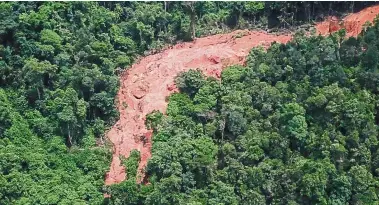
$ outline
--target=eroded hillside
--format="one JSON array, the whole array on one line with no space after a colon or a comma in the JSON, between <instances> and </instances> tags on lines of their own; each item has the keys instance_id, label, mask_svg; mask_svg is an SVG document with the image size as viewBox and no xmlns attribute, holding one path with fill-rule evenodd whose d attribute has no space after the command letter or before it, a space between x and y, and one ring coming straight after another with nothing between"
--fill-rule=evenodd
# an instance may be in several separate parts
<instances>
[{"instance_id":1,"label":"eroded hillside","mask_svg":"<svg viewBox=\"0 0 379 205\"><path fill-rule=\"evenodd\" d=\"M108 137L113 144L113 157L110 170L107 174L105 183L108 185L120 182L126 178L125 169L121 163L120 156L128 157L132 150L138 150L141 154L141 160L139 164L139 182L143 181L143 169L146 165L148 160L151 156L152 133L146 129L144 122L146 115L154 110L159 110L164 113L167 106L166 97L177 90L174 83L174 79L179 72L199 68L208 76L220 77L222 69L230 65L239 64L243 64L251 48L260 45L267 47L274 41L282 43L286 43L291 39L291 35L278 35L254 31L240 31L242 30L226 34L216 35L197 39L193 42L178 44L158 54L148 56L142 59L125 72L121 78L121 85L117 97L117 105L120 112L120 119L111 129L108 133ZM340 21L335 18L330 18L326 21L315 26L319 34L326 35L341 28L347 29L347 36L356 36L359 32L366 21L373 21L375 17L379 12L379 5L365 9L358 13L352 14Z\"/></svg>"}]
</instances>

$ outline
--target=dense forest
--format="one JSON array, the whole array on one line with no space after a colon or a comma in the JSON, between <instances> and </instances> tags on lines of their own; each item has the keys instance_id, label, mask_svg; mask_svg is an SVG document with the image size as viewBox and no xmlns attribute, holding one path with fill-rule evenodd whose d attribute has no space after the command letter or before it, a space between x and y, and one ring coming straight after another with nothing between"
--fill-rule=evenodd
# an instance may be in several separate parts
<instances>
[{"instance_id":1,"label":"dense forest","mask_svg":"<svg viewBox=\"0 0 379 205\"><path fill-rule=\"evenodd\" d=\"M181 74L176 82L182 92L171 96L166 117L158 112L148 115L147 126L154 129L153 157L147 167L150 185L135 184L135 166L139 159L139 153L135 152L125 162L128 168L128 181L104 188L104 175L109 166L111 156L103 132L119 118L114 103L119 84L118 74L133 63L137 58L176 42L239 28L291 28L318 20L329 14L339 15L363 8L372 2L127 2L0 2L0 204L272 204L377 204L379 191L379 155L377 138L378 102L379 23L366 29L360 37L344 40L342 31L329 37L299 35L287 45L274 44L267 52L259 48L251 50L246 67L235 66L223 71L221 82L205 77L197 70ZM112 197L104 201L103 193L109 193Z\"/></svg>"},{"instance_id":2,"label":"dense forest","mask_svg":"<svg viewBox=\"0 0 379 205\"><path fill-rule=\"evenodd\" d=\"M213 78L205 78L199 70L193 70L179 75L176 82L182 93L170 95L167 116L159 112L153 112L147 117L146 125L154 130L153 156L146 168L151 185L142 186L133 184L134 178L113 187L111 191L114 204L292 204L379 204L379 176L378 111L379 99L378 95L379 19L373 27L367 28L361 36L344 40L344 30L329 37L313 36L309 37L299 34L288 44L273 44L267 52L260 48L254 48L249 55L246 67L233 66L223 71L221 82ZM128 163L138 162L138 153ZM135 171L130 169L127 176L135 176Z\"/></svg>"}]
</instances>

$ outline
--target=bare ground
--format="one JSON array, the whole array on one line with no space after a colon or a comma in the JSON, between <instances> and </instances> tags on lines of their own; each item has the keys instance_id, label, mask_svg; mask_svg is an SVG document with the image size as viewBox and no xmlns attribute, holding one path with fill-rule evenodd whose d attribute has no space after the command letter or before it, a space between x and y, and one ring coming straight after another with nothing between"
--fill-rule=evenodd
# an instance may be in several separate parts
<instances>
[{"instance_id":1,"label":"bare ground","mask_svg":"<svg viewBox=\"0 0 379 205\"><path fill-rule=\"evenodd\" d=\"M282 43L288 42L292 37L289 35L277 35L259 31L238 30L231 33L211 36L197 39L192 42L178 44L157 54L151 55L143 58L124 73L121 78L121 86L116 98L117 106L120 112L120 120L108 131L107 136L113 145L113 157L109 171L106 175L105 184L108 185L121 182L126 179L125 168L121 163L120 156L124 156L127 158L132 150L138 150L141 154L141 160L139 164L137 182L147 182L144 178L144 169L150 156L151 158L152 135L151 131L147 130L144 123L146 114L158 109L165 114L167 106L166 97L177 90L174 83L174 79L179 72L199 68L208 76L212 76L219 78L223 69L228 66L238 64L244 64L246 56L252 48L261 45L267 48L274 41ZM322 22L315 26L319 34L326 35L345 27L347 31L347 36L357 36L366 20L372 22L375 17L379 12L379 6L374 6L348 16L342 20L339 20L334 17Z\"/></svg>"}]
</instances>

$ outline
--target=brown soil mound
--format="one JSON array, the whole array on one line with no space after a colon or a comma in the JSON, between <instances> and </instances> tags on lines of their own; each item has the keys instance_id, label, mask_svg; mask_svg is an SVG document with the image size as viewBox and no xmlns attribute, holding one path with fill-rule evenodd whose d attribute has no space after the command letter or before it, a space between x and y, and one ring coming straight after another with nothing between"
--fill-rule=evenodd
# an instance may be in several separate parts
<instances>
[{"instance_id":1,"label":"brown soil mound","mask_svg":"<svg viewBox=\"0 0 379 205\"><path fill-rule=\"evenodd\" d=\"M221 34L197 39L193 42L179 44L158 54L148 56L144 58L125 72L121 78L121 85L117 97L117 106L120 112L120 119L111 129L108 133L108 137L113 144L113 158L111 164L110 170L106 175L105 184L108 185L121 182L126 178L125 169L121 164L120 156L128 157L131 151L135 149L141 152L141 160L139 165L138 182L146 182L144 178L143 170L147 163L147 160L151 157L152 135L151 131L147 130L144 124L146 114L158 109L164 114L167 106L166 97L177 90L174 83L174 79L179 72L186 71L190 69L200 68L207 75L219 78L223 68L230 65L237 64L243 64L251 48L260 45L267 47L274 41L285 43L291 39L291 35L277 35L264 32L243 31L239 30L228 34ZM356 14L352 14L344 19L349 36L357 35L365 21L372 21L379 12L379 6L375 6L364 10ZM316 26L320 34L326 35L339 29L340 23L334 18L330 18L331 21L322 22Z\"/></svg>"},{"instance_id":2,"label":"brown soil mound","mask_svg":"<svg viewBox=\"0 0 379 205\"><path fill-rule=\"evenodd\" d=\"M360 11L361 12L354 13L349 15L343 19L342 20L338 20L338 18L334 16L330 17L328 17L328 20L319 23L315 26L319 34L323 35L327 35L343 28L347 29L346 30L346 35L347 37L356 36L360 33L362 29L364 24L368 21L368 22L372 22L379 13L379 5L369 7Z\"/></svg>"}]
</instances>

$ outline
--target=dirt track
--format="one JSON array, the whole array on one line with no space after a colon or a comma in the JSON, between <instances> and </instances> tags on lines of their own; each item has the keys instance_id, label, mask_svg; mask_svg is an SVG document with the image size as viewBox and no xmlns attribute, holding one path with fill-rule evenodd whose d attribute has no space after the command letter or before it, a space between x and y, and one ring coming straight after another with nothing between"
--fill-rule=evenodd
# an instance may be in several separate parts
<instances>
[{"instance_id":1,"label":"dirt track","mask_svg":"<svg viewBox=\"0 0 379 205\"><path fill-rule=\"evenodd\" d=\"M126 178L125 169L121 164L119 157L122 155L128 158L130 151L135 149L141 152L141 161L139 165L139 176L138 183L143 180L143 169L146 165L148 160L151 156L151 141L152 133L145 128L144 121L146 115L154 110L159 110L164 113L166 109L167 105L165 98L177 90L174 83L174 79L179 72L191 69L199 68L208 76L220 77L222 69L230 65L237 64L243 64L251 48L260 45L267 47L274 41L284 43L288 42L292 37L289 35L278 35L255 31L244 31L240 30L227 34L216 35L197 39L193 42L179 44L172 47L157 54L148 56L144 58L125 72L121 78L121 83L117 98L117 106L120 112L120 119L111 129L107 135L110 140L113 144L113 157L110 169L106 176L105 183L107 185L121 182ZM347 29L347 36L356 36L359 32L366 21L372 21L379 12L379 6L375 6L366 9L358 13L347 16L342 23L337 20L323 22L315 26L320 34L326 35L337 30L342 27Z\"/></svg>"}]
</instances>

